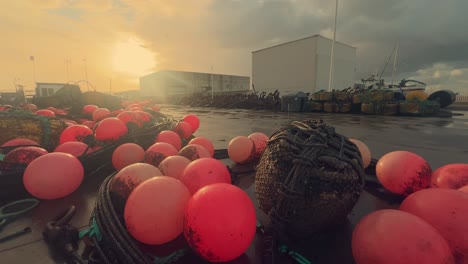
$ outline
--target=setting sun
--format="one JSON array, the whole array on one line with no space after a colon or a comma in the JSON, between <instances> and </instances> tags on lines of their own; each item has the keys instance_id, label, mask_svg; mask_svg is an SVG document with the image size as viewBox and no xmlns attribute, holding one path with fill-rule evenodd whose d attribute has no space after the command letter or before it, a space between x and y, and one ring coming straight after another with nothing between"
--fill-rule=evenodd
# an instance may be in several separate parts
<instances>
[{"instance_id":1,"label":"setting sun","mask_svg":"<svg viewBox=\"0 0 468 264\"><path fill-rule=\"evenodd\" d=\"M154 56L153 52L143 47L143 45L138 41L134 39L129 40L124 42L120 42L115 45L112 55L113 57L112 65L114 70L122 73L127 74L134 76L140 76L148 73L152 71L156 63L155 64Z\"/></svg>"}]
</instances>

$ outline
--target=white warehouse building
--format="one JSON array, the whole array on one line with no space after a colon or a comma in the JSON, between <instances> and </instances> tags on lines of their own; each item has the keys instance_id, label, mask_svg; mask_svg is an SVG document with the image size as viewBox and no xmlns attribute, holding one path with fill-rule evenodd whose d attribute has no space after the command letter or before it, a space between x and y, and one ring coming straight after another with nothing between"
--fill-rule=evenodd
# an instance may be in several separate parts
<instances>
[{"instance_id":1,"label":"white warehouse building","mask_svg":"<svg viewBox=\"0 0 468 264\"><path fill-rule=\"evenodd\" d=\"M260 92L264 91L268 93L277 90L282 94L289 92L296 92L300 91L311 94L317 91L328 89L329 79L329 74L332 40L319 35L316 35L308 37L252 52L252 84L255 90ZM356 48L339 42L335 42L333 72L333 78L332 89L342 90L349 87L353 87L355 80L354 74L355 70Z\"/></svg>"},{"instance_id":2,"label":"white warehouse building","mask_svg":"<svg viewBox=\"0 0 468 264\"><path fill-rule=\"evenodd\" d=\"M221 94L244 93L250 91L250 77L229 75L179 71L169 70L164 70L140 77L140 88L141 96L159 98L164 100L173 96L180 96L196 94L202 94L209 95L213 92L214 95Z\"/></svg>"}]
</instances>

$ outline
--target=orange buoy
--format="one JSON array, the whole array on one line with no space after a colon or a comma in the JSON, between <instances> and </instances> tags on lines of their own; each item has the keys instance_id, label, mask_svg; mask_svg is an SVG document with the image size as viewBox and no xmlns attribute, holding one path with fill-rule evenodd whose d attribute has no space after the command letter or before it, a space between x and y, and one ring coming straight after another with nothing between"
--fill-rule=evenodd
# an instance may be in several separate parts
<instances>
[{"instance_id":1,"label":"orange buoy","mask_svg":"<svg viewBox=\"0 0 468 264\"><path fill-rule=\"evenodd\" d=\"M166 157L170 156L177 155L177 150L175 147L168 143L162 142L158 142L149 147L146 151L144 161L146 163L152 164L152 165L157 167Z\"/></svg>"},{"instance_id":2,"label":"orange buoy","mask_svg":"<svg viewBox=\"0 0 468 264\"><path fill-rule=\"evenodd\" d=\"M254 147L254 143L247 137L243 136L238 136L234 138L233 138L228 145L228 154L231 160L235 162L240 164L249 162L252 159L254 151L255 151Z\"/></svg>"},{"instance_id":3,"label":"orange buoy","mask_svg":"<svg viewBox=\"0 0 468 264\"><path fill-rule=\"evenodd\" d=\"M184 121L182 121L177 124L177 125L174 129L174 130L181 138L186 139L190 138L190 137L192 134L193 129L190 125L190 124Z\"/></svg>"},{"instance_id":4,"label":"orange buoy","mask_svg":"<svg viewBox=\"0 0 468 264\"><path fill-rule=\"evenodd\" d=\"M111 117L103 120L96 124L95 134L94 135L95 139L100 141L107 142L114 142L118 140L124 136L128 134L128 129L126 125L119 119L117 118Z\"/></svg>"},{"instance_id":5,"label":"orange buoy","mask_svg":"<svg viewBox=\"0 0 468 264\"><path fill-rule=\"evenodd\" d=\"M125 206L124 217L127 229L132 236L137 240L145 244L155 245L159 245L167 243L179 236L183 232L184 213L184 209L190 197L190 194L186 187L178 180L174 178L165 176L161 176L146 181L140 184L130 195Z\"/></svg>"},{"instance_id":6,"label":"orange buoy","mask_svg":"<svg viewBox=\"0 0 468 264\"><path fill-rule=\"evenodd\" d=\"M371 153L368 147L363 142L356 139L348 139L356 145L360 152L363 163L363 168L367 168L370 164L371 160Z\"/></svg>"},{"instance_id":7,"label":"orange buoy","mask_svg":"<svg viewBox=\"0 0 468 264\"><path fill-rule=\"evenodd\" d=\"M93 119L93 121L97 122L104 119L109 117L111 116L111 112L106 108L99 108L95 110L92 115Z\"/></svg>"},{"instance_id":8,"label":"orange buoy","mask_svg":"<svg viewBox=\"0 0 468 264\"><path fill-rule=\"evenodd\" d=\"M419 191L407 197L400 205L400 210L407 212L421 218L435 228L447 241L455 258L455 263L468 263L468 241L467 237L468 233L468 194L457 190L434 188ZM420 263L426 263L421 260Z\"/></svg>"},{"instance_id":9,"label":"orange buoy","mask_svg":"<svg viewBox=\"0 0 468 264\"><path fill-rule=\"evenodd\" d=\"M191 127L192 129L191 134L192 134L196 131L197 131L200 125L200 121L198 117L196 115L192 114L189 114L183 117L183 121L188 123Z\"/></svg>"},{"instance_id":10,"label":"orange buoy","mask_svg":"<svg viewBox=\"0 0 468 264\"><path fill-rule=\"evenodd\" d=\"M209 152L211 158L212 157L214 156L214 146L212 142L208 139L204 137L196 137L189 141L188 145L195 144L202 146Z\"/></svg>"},{"instance_id":11,"label":"orange buoy","mask_svg":"<svg viewBox=\"0 0 468 264\"><path fill-rule=\"evenodd\" d=\"M191 163L191 161L183 156L175 155L176 156L171 156L167 157L160 163L158 167L162 173L166 176L174 177L175 178L180 180L185 168Z\"/></svg>"},{"instance_id":12,"label":"orange buoy","mask_svg":"<svg viewBox=\"0 0 468 264\"><path fill-rule=\"evenodd\" d=\"M82 142L76 141L71 141L67 142L64 142L66 143L60 145L55 148L54 152L58 152L67 153L72 155L76 157L79 157L83 155L88 154L91 152L91 148L86 144Z\"/></svg>"},{"instance_id":13,"label":"orange buoy","mask_svg":"<svg viewBox=\"0 0 468 264\"><path fill-rule=\"evenodd\" d=\"M82 125L72 125L63 130L60 136L59 143L60 144L62 144L66 142L74 141L78 141L83 142L87 137L91 136L93 132L92 131L89 127Z\"/></svg>"},{"instance_id":14,"label":"orange buoy","mask_svg":"<svg viewBox=\"0 0 468 264\"><path fill-rule=\"evenodd\" d=\"M191 144L186 146L179 151L178 155L183 156L192 161L193 161L200 158L207 158L211 157L210 153L203 146L196 144Z\"/></svg>"},{"instance_id":15,"label":"orange buoy","mask_svg":"<svg viewBox=\"0 0 468 264\"><path fill-rule=\"evenodd\" d=\"M242 255L253 241L256 230L256 217L255 208L251 200L245 192L239 188L233 185L224 183L217 183L205 187L201 189L191 197L185 208L184 235L190 247L201 256L205 259L211 262L225 262L233 260Z\"/></svg>"},{"instance_id":16,"label":"orange buoy","mask_svg":"<svg viewBox=\"0 0 468 264\"><path fill-rule=\"evenodd\" d=\"M163 175L160 170L152 165L145 163L135 163L125 167L118 172L112 179L110 185L110 192L119 197L120 201L124 204L130 194L138 185L147 180L154 177Z\"/></svg>"},{"instance_id":17,"label":"orange buoy","mask_svg":"<svg viewBox=\"0 0 468 264\"><path fill-rule=\"evenodd\" d=\"M49 153L41 156L32 161L27 167L23 176L23 182L26 189L31 195L40 199L56 199L64 197L74 192L80 185L83 179L84 173L83 166L77 158L69 154L56 152L58 153Z\"/></svg>"},{"instance_id":18,"label":"orange buoy","mask_svg":"<svg viewBox=\"0 0 468 264\"><path fill-rule=\"evenodd\" d=\"M180 179L187 187L192 195L202 188L209 185L217 183L231 183L231 176L225 164L220 161L213 158L200 158L190 163L185 169Z\"/></svg>"},{"instance_id":19,"label":"orange buoy","mask_svg":"<svg viewBox=\"0 0 468 264\"><path fill-rule=\"evenodd\" d=\"M37 158L48 153L48 151L42 148L33 146L28 146L30 147L19 147L14 149L7 153L3 159L4 162L14 163L21 164L28 164L30 163Z\"/></svg>"},{"instance_id":20,"label":"orange buoy","mask_svg":"<svg viewBox=\"0 0 468 264\"><path fill-rule=\"evenodd\" d=\"M38 115L50 117L54 117L56 116L54 112L50 110L44 109L39 110L35 111L35 114Z\"/></svg>"},{"instance_id":21,"label":"orange buoy","mask_svg":"<svg viewBox=\"0 0 468 264\"><path fill-rule=\"evenodd\" d=\"M382 156L379 160L376 166L376 175L381 184L388 190L396 194L405 195L409 195L414 192L427 188L430 182L432 171L430 166L423 158L416 154L406 151L393 151Z\"/></svg>"},{"instance_id":22,"label":"orange buoy","mask_svg":"<svg viewBox=\"0 0 468 264\"><path fill-rule=\"evenodd\" d=\"M155 142L163 142L168 143L175 147L178 152L181 149L182 143L181 139L179 135L173 131L166 130L159 133L156 137Z\"/></svg>"},{"instance_id":23,"label":"orange buoy","mask_svg":"<svg viewBox=\"0 0 468 264\"><path fill-rule=\"evenodd\" d=\"M119 170L131 164L143 162L145 154L145 152L143 148L137 144L133 143L126 143L121 145L115 149L112 155L112 163L115 169Z\"/></svg>"},{"instance_id":24,"label":"orange buoy","mask_svg":"<svg viewBox=\"0 0 468 264\"><path fill-rule=\"evenodd\" d=\"M454 263L447 241L438 233L436 229L420 218L402 211L390 209L374 211L360 220L353 231L352 240L352 251L356 264L393 264L397 263L405 264L422 263L427 264Z\"/></svg>"},{"instance_id":25,"label":"orange buoy","mask_svg":"<svg viewBox=\"0 0 468 264\"><path fill-rule=\"evenodd\" d=\"M254 149L255 147L254 153L254 157L256 158L260 158L267 145L269 138L266 134L259 132L255 132L251 134L247 137L254 143Z\"/></svg>"}]
</instances>

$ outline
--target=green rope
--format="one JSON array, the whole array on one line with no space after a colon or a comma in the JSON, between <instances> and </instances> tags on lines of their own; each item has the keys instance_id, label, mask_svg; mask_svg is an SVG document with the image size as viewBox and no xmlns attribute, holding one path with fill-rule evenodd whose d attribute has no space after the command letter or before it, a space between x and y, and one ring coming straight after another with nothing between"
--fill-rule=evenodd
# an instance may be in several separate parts
<instances>
[{"instance_id":1,"label":"green rope","mask_svg":"<svg viewBox=\"0 0 468 264\"><path fill-rule=\"evenodd\" d=\"M287 254L297 262L297 263L302 264L311 264L311 262L306 258L300 254L292 250L289 250L287 246L283 245L278 248L278 251L283 254Z\"/></svg>"},{"instance_id":2,"label":"green rope","mask_svg":"<svg viewBox=\"0 0 468 264\"><path fill-rule=\"evenodd\" d=\"M174 263L184 256L185 256L188 251L188 249L181 249L174 252L168 256L164 257L159 257L153 256L153 263L156 264L169 264Z\"/></svg>"},{"instance_id":3,"label":"green rope","mask_svg":"<svg viewBox=\"0 0 468 264\"><path fill-rule=\"evenodd\" d=\"M101 241L102 237L102 235L100 231L94 216L93 215L90 226L88 229L82 230L79 234L79 238L81 239L85 236L91 237L95 237L99 240L97 241Z\"/></svg>"}]
</instances>

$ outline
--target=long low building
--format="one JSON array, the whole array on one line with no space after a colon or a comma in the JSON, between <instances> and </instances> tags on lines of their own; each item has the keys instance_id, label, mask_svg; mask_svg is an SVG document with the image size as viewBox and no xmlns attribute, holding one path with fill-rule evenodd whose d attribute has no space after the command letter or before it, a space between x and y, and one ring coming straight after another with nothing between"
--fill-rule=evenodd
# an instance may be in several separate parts
<instances>
[{"instance_id":1,"label":"long low building","mask_svg":"<svg viewBox=\"0 0 468 264\"><path fill-rule=\"evenodd\" d=\"M313 93L320 90L324 90L328 89L331 51L332 40L319 35L312 36L266 48L252 52L252 84L257 92L272 92L277 90L281 93L290 92L298 92ZM355 70L356 48L336 41L334 53L334 70L332 88L340 90L353 86L355 80L354 76Z\"/></svg>"},{"instance_id":2,"label":"long low building","mask_svg":"<svg viewBox=\"0 0 468 264\"><path fill-rule=\"evenodd\" d=\"M244 76L240 76L192 72L169 70L164 70L140 77L139 81L140 85L141 96L146 97L151 97L164 100L172 97L173 96L184 96L198 94L210 95L212 93L216 95L220 94L241 93L250 91L250 77Z\"/></svg>"}]
</instances>

